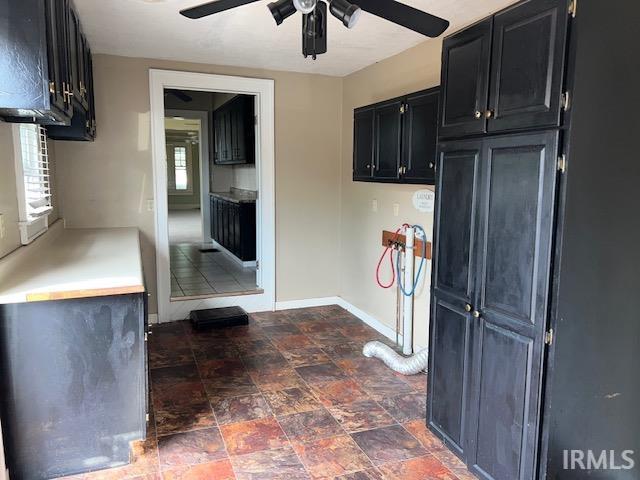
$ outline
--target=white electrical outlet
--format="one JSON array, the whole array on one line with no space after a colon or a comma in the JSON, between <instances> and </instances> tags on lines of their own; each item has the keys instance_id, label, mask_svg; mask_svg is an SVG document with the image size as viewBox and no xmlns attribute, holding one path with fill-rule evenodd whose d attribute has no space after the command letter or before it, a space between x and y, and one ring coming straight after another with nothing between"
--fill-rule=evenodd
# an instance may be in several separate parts
<instances>
[{"instance_id":1,"label":"white electrical outlet","mask_svg":"<svg viewBox=\"0 0 640 480\"><path fill-rule=\"evenodd\" d=\"M372 206L372 212L377 212L378 210L378 202L375 198L374 200L373 198L371 208Z\"/></svg>"},{"instance_id":2,"label":"white electrical outlet","mask_svg":"<svg viewBox=\"0 0 640 480\"><path fill-rule=\"evenodd\" d=\"M5 216L2 214L0 214L0 239L4 239L6 235L5 221L4 220Z\"/></svg>"},{"instance_id":3,"label":"white electrical outlet","mask_svg":"<svg viewBox=\"0 0 640 480\"><path fill-rule=\"evenodd\" d=\"M398 203L394 203L393 206L393 213L395 217L399 216L400 206Z\"/></svg>"},{"instance_id":4,"label":"white electrical outlet","mask_svg":"<svg viewBox=\"0 0 640 480\"><path fill-rule=\"evenodd\" d=\"M152 199L148 199L147 202L147 211L152 212L154 211L154 200Z\"/></svg>"}]
</instances>

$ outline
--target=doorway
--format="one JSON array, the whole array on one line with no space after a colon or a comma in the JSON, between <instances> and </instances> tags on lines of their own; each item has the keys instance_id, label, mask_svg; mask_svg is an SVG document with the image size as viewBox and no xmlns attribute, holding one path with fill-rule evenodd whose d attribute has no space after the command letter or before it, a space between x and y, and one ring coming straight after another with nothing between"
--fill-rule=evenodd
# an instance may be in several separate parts
<instances>
[{"instance_id":1,"label":"doorway","mask_svg":"<svg viewBox=\"0 0 640 480\"><path fill-rule=\"evenodd\" d=\"M154 187L156 202L156 257L158 296L158 317L160 322L184 319L191 310L237 305L249 311L272 310L275 304L275 278L273 81L269 80L157 70L150 70L150 81L154 175Z\"/></svg>"}]
</instances>

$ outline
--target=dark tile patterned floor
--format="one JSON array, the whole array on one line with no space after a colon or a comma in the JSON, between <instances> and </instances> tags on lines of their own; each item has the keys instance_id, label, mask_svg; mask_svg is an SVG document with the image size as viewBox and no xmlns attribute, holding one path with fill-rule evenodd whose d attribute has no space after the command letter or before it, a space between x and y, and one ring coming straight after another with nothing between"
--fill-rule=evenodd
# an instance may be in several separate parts
<instances>
[{"instance_id":1,"label":"dark tile patterned floor","mask_svg":"<svg viewBox=\"0 0 640 480\"><path fill-rule=\"evenodd\" d=\"M392 372L378 360L364 358L360 351L367 340L384 340L379 334L339 307L331 306L281 312L252 314L249 326L199 333L193 332L186 322L155 326L149 342L153 409L148 440L134 444L132 464L76 477L88 480L117 479L197 480L328 479L355 480L474 480L464 466L425 426L426 375L404 377Z\"/></svg>"}]
</instances>

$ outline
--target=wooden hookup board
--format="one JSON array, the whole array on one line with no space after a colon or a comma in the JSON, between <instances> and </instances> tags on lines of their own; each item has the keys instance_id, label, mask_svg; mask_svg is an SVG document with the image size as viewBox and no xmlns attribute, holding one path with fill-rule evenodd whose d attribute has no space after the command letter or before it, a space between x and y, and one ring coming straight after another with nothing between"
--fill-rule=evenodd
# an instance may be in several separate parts
<instances>
[{"instance_id":1,"label":"wooden hookup board","mask_svg":"<svg viewBox=\"0 0 640 480\"><path fill-rule=\"evenodd\" d=\"M406 243L406 236L401 234L396 237L395 232L387 231L383 231L382 240L382 246L384 247L393 246L395 243L395 248L398 248L403 251ZM421 258L423 250L423 241L417 238L416 237L414 245L414 252L415 256ZM427 242L426 249L426 259L431 261L432 255L432 246L431 242Z\"/></svg>"}]
</instances>

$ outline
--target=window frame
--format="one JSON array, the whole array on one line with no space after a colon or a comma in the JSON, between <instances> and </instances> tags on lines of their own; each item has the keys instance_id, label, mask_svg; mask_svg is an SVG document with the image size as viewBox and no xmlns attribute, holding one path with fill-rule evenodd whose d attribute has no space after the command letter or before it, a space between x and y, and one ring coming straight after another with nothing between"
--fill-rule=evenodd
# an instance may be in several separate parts
<instances>
[{"instance_id":1,"label":"window frame","mask_svg":"<svg viewBox=\"0 0 640 480\"><path fill-rule=\"evenodd\" d=\"M49 223L48 219L53 210L53 189L51 183L51 167L48 154L46 131L42 125L19 123L13 125L14 162L15 166L16 188L19 216L18 226L22 245L27 245L48 230ZM26 189L26 182L24 165L25 155L23 148L21 130L26 127L35 127L38 138L37 153L38 157L38 169L47 172L46 193L43 197L48 197L48 205L43 205L47 207L37 215L30 215ZM42 164L44 158L44 167Z\"/></svg>"},{"instance_id":2,"label":"window frame","mask_svg":"<svg viewBox=\"0 0 640 480\"><path fill-rule=\"evenodd\" d=\"M175 196L192 196L194 192L193 177L194 179L193 168L193 155L191 151L191 146L185 142L167 141L167 150L171 149L171 155L167 154L167 165L168 169L167 176L167 185L168 195ZM187 175L187 189L181 190L176 190L175 179L175 148L185 148L186 173Z\"/></svg>"}]
</instances>

